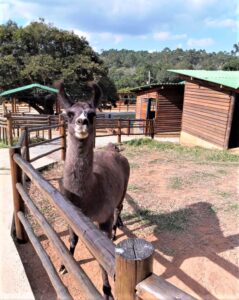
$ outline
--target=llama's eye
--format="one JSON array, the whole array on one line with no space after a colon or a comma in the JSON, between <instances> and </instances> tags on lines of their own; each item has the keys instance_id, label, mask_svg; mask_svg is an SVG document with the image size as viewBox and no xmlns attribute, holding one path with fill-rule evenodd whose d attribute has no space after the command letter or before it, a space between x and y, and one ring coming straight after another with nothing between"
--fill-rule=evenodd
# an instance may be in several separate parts
<instances>
[{"instance_id":1,"label":"llama's eye","mask_svg":"<svg viewBox=\"0 0 239 300\"><path fill-rule=\"evenodd\" d=\"M93 112L89 112L87 115L87 117L91 124L92 122L93 124L94 117L97 115Z\"/></svg>"},{"instance_id":2,"label":"llama's eye","mask_svg":"<svg viewBox=\"0 0 239 300\"><path fill-rule=\"evenodd\" d=\"M72 120L74 116L74 112L70 111L68 111L67 114L68 119L71 120Z\"/></svg>"}]
</instances>

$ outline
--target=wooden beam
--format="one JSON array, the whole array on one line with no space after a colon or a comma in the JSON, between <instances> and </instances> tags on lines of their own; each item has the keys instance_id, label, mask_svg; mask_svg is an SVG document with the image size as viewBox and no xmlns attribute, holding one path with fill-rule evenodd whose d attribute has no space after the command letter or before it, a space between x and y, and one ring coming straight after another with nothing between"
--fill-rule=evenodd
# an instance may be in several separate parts
<instances>
[{"instance_id":1,"label":"wooden beam","mask_svg":"<svg viewBox=\"0 0 239 300\"><path fill-rule=\"evenodd\" d=\"M53 265L40 242L39 241L36 237L28 221L22 212L18 212L18 217L23 225L33 246L37 253L54 287L59 298L59 299L64 300L73 300L73 299L63 284L56 271Z\"/></svg>"},{"instance_id":2,"label":"wooden beam","mask_svg":"<svg viewBox=\"0 0 239 300\"><path fill-rule=\"evenodd\" d=\"M38 209L32 201L32 200L27 193L25 189L21 184L17 184L17 189L25 203L49 239L54 246L55 249L59 256L62 260L62 262L65 266L68 272L72 273L75 278L81 286L86 295L89 300L102 300L104 299L92 283L84 271L76 262L73 257L68 250L65 245L58 236L57 234L49 224L46 219Z\"/></svg>"},{"instance_id":3,"label":"wooden beam","mask_svg":"<svg viewBox=\"0 0 239 300\"><path fill-rule=\"evenodd\" d=\"M154 248L152 244L142 239L128 239L124 240L117 245L115 250L116 254L116 265L115 288L116 300L136 300L135 288L137 284L149 276L152 272Z\"/></svg>"},{"instance_id":4,"label":"wooden beam","mask_svg":"<svg viewBox=\"0 0 239 300\"><path fill-rule=\"evenodd\" d=\"M176 287L159 276L153 274L147 278L136 285L136 293L139 298L143 300L163 300L161 299L168 300L172 300L176 299L185 300L196 300L196 299Z\"/></svg>"},{"instance_id":5,"label":"wooden beam","mask_svg":"<svg viewBox=\"0 0 239 300\"><path fill-rule=\"evenodd\" d=\"M235 92L231 97L231 101L229 110L228 115L228 120L226 129L224 145L224 149L228 149L229 147L230 136L232 123L233 119L235 104L235 99L236 97Z\"/></svg>"},{"instance_id":6,"label":"wooden beam","mask_svg":"<svg viewBox=\"0 0 239 300\"><path fill-rule=\"evenodd\" d=\"M20 155L16 154L13 158L15 162L19 165L22 170L30 179L35 185L57 209L59 212L68 223L74 231L84 243L89 250L110 276L114 277L115 273L115 249L114 245L105 234L96 227L89 218L84 215L81 210L74 205L58 191L48 182L33 168L31 164L22 159Z\"/></svg>"}]
</instances>

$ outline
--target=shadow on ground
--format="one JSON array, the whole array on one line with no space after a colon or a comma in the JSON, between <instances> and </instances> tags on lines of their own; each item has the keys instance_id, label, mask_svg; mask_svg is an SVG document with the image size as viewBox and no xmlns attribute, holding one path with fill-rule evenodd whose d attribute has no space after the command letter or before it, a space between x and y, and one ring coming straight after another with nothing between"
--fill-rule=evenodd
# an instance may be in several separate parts
<instances>
[{"instance_id":1,"label":"shadow on ground","mask_svg":"<svg viewBox=\"0 0 239 300\"><path fill-rule=\"evenodd\" d=\"M192 290L201 298L206 299L217 299L212 293L194 279L187 274L180 268L185 261L191 258L200 257L205 257L212 262L222 268L236 278L239 276L239 268L229 261L218 255L227 250L233 249L239 245L239 235L234 235L225 237L221 231L219 221L210 203L204 202L199 202L180 210L175 211L171 213L155 213L147 210L143 210L128 193L126 199L128 203L132 208L134 213L124 216L124 223L123 234L131 238L136 236L136 231L144 230L153 225L153 233L155 238L152 242L156 250L154 256L158 263L165 267L165 271L161 275L163 278L168 279L175 276ZM134 224L134 229L130 231L127 227ZM169 255L170 259L164 257Z\"/></svg>"}]
</instances>

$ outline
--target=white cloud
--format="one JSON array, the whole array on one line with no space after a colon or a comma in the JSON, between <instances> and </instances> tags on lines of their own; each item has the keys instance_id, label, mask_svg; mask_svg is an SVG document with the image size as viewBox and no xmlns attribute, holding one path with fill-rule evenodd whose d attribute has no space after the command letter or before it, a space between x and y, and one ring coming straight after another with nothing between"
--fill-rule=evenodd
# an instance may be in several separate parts
<instances>
[{"instance_id":1,"label":"white cloud","mask_svg":"<svg viewBox=\"0 0 239 300\"><path fill-rule=\"evenodd\" d=\"M184 39L188 36L185 34L178 34L174 35L167 31L163 31L161 32L157 32L153 34L153 38L156 40L164 41L169 40L175 40Z\"/></svg>"},{"instance_id":2,"label":"white cloud","mask_svg":"<svg viewBox=\"0 0 239 300\"><path fill-rule=\"evenodd\" d=\"M214 40L211 38L206 38L196 39L190 38L189 40L188 38L187 45L190 47L205 47L210 46L214 44Z\"/></svg>"},{"instance_id":3,"label":"white cloud","mask_svg":"<svg viewBox=\"0 0 239 300\"><path fill-rule=\"evenodd\" d=\"M239 22L235 20L230 18L224 19L213 19L209 18L204 20L205 24L210 27L234 27L238 26Z\"/></svg>"},{"instance_id":4,"label":"white cloud","mask_svg":"<svg viewBox=\"0 0 239 300\"><path fill-rule=\"evenodd\" d=\"M103 32L96 35L103 41L110 41L116 44L117 44L123 41L124 37L123 35L115 34L108 32Z\"/></svg>"},{"instance_id":5,"label":"white cloud","mask_svg":"<svg viewBox=\"0 0 239 300\"><path fill-rule=\"evenodd\" d=\"M80 37L85 37L88 41L91 40L91 36L90 33L81 31L82 30L74 29L73 28L74 33Z\"/></svg>"}]
</instances>

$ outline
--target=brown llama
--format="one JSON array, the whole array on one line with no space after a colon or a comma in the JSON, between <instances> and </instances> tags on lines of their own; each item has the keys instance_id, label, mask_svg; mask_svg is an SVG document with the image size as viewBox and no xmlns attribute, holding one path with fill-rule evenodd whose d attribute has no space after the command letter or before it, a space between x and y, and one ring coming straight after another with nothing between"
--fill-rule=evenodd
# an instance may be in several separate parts
<instances>
[{"instance_id":1,"label":"brown llama","mask_svg":"<svg viewBox=\"0 0 239 300\"><path fill-rule=\"evenodd\" d=\"M93 94L92 98L86 102L79 102L75 103L66 95L62 82L56 85L59 90L58 97L66 111L66 115L68 120L68 132L66 158L64 166L63 183L62 191L65 196L87 216L94 222L98 224L100 229L107 234L109 238L112 238L112 229L114 239L117 225L121 225L121 220L119 216L122 208L122 204L127 188L130 170L128 160L119 153L119 149L112 144L109 144L105 151L93 151L94 139L94 132L93 123L97 108L101 95L101 90L95 82L90 84ZM113 299L111 289L106 271L101 267L102 271L103 287L103 291L105 299ZM70 252L73 255L79 237L69 227L70 241ZM64 272L65 267L61 266L60 272Z\"/></svg>"}]
</instances>

